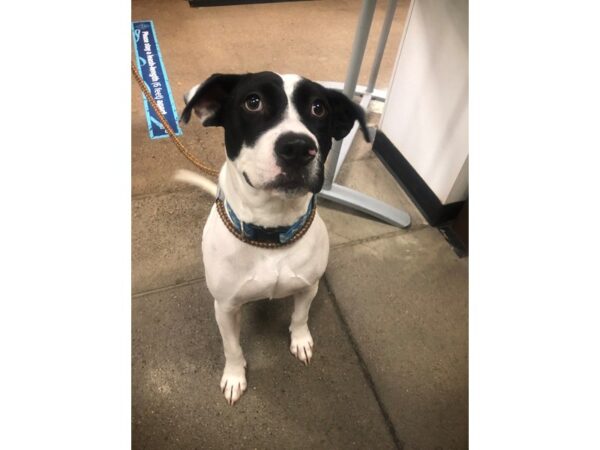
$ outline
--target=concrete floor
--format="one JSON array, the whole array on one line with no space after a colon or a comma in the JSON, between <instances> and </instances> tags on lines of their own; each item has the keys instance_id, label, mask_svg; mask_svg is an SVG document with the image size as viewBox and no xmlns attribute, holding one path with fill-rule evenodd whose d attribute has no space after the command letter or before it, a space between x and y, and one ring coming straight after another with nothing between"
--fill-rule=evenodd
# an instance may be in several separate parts
<instances>
[{"instance_id":1,"label":"concrete floor","mask_svg":"<svg viewBox=\"0 0 600 450\"><path fill-rule=\"evenodd\" d=\"M149 140L140 93L132 80L132 187L133 237L132 436L134 448L161 449L299 449L394 448L417 449L467 449L468 362L467 355L467 308L468 260L458 258L437 230L430 228L366 144L357 139L338 181L410 211L414 222L409 230L398 229L322 200L319 211L328 226L331 243L330 263L311 311L310 325L317 350L311 365L305 368L289 353L287 328L291 309L290 301L258 302L244 308L242 342L248 363L248 391L234 408L227 405L218 387L224 360L210 296L204 284L200 247L201 230L213 200L201 192L169 180L177 168L193 168L167 140ZM133 1L133 20L153 19L178 109L184 92L214 72L238 72L268 70L299 73L315 80L343 80L361 1L315 1L193 9L184 1ZM183 141L214 166L220 165L224 157L222 131L193 122L184 129ZM384 89L390 77L405 18L408 2L400 2L377 85ZM365 61L370 62L387 2L379 2ZM366 83L369 67L362 70L359 82ZM377 124L378 114L370 113L369 122Z\"/></svg>"}]
</instances>

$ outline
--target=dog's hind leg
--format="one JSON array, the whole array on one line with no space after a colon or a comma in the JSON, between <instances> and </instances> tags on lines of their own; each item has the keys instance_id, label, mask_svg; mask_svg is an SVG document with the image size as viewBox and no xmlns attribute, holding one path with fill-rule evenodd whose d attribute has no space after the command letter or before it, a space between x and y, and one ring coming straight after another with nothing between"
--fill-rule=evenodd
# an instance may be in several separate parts
<instances>
[{"instance_id":1,"label":"dog's hind leg","mask_svg":"<svg viewBox=\"0 0 600 450\"><path fill-rule=\"evenodd\" d=\"M241 322L241 307L231 308L223 308L215 299L215 311L216 319L222 338L226 362L220 385L221 389L230 405L233 405L241 396L246 389L247 385L245 373L246 362L239 341Z\"/></svg>"},{"instance_id":2,"label":"dog's hind leg","mask_svg":"<svg viewBox=\"0 0 600 450\"><path fill-rule=\"evenodd\" d=\"M308 320L310 306L318 290L318 282L313 285L299 292L294 295L294 308L289 329L291 336L290 352L306 365L310 363L313 353L313 340L307 324Z\"/></svg>"}]
</instances>

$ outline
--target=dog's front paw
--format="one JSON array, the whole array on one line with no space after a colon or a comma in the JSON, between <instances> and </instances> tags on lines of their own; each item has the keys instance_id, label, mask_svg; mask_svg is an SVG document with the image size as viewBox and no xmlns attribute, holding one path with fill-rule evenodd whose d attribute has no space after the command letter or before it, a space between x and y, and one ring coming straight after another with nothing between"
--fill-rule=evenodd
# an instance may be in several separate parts
<instances>
[{"instance_id":1,"label":"dog's front paw","mask_svg":"<svg viewBox=\"0 0 600 450\"><path fill-rule=\"evenodd\" d=\"M247 388L247 384L245 374L245 366L234 366L226 365L220 384L221 389L228 403L233 406L235 403L241 396Z\"/></svg>"},{"instance_id":2,"label":"dog's front paw","mask_svg":"<svg viewBox=\"0 0 600 450\"><path fill-rule=\"evenodd\" d=\"M303 326L300 330L292 331L291 334L291 341L290 350L293 355L306 365L310 363L313 353L313 339L307 326Z\"/></svg>"}]
</instances>

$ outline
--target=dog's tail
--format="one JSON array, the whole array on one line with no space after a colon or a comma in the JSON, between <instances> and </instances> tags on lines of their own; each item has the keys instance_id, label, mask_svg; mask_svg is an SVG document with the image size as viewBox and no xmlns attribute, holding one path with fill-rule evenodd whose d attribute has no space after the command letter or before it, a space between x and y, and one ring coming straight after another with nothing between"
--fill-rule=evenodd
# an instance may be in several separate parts
<instances>
[{"instance_id":1,"label":"dog's tail","mask_svg":"<svg viewBox=\"0 0 600 450\"><path fill-rule=\"evenodd\" d=\"M218 196L217 195L217 186L214 182L207 178L195 172L183 169L180 169L175 173L174 178L175 180L188 183L199 187L214 197Z\"/></svg>"}]
</instances>

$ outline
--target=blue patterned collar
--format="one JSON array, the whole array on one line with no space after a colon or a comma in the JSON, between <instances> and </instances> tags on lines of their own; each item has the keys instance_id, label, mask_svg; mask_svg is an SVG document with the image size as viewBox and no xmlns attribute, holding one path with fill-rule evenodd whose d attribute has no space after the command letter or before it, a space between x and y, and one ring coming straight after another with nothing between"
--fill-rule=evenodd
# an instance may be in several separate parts
<instances>
[{"instance_id":1,"label":"blue patterned collar","mask_svg":"<svg viewBox=\"0 0 600 450\"><path fill-rule=\"evenodd\" d=\"M228 218L235 229L245 239L260 242L280 244L285 244L294 238L303 227L311 216L311 214L316 205L316 195L313 195L310 201L306 212L296 221L290 226L266 228L255 224L242 222L237 216L224 197L221 190L219 188L217 197L224 203Z\"/></svg>"}]
</instances>

